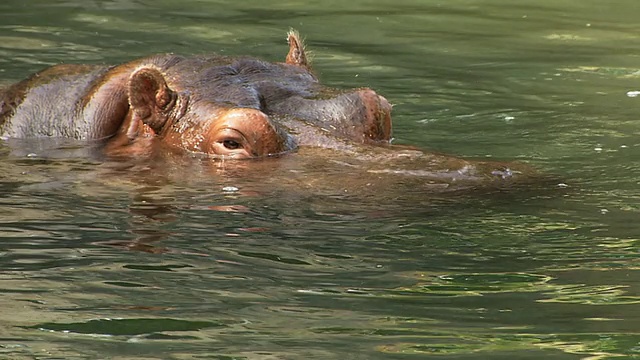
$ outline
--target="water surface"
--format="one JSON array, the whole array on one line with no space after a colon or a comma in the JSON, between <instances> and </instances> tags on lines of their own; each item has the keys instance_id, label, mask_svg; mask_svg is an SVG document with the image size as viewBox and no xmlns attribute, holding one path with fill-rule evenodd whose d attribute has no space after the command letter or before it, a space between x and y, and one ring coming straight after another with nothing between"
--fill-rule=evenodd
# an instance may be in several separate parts
<instances>
[{"instance_id":1,"label":"water surface","mask_svg":"<svg viewBox=\"0 0 640 360\"><path fill-rule=\"evenodd\" d=\"M358 182L359 174L332 162L301 161L296 155L247 170L191 158L174 157L157 163L107 162L79 143L33 141L0 145L0 359L540 359L620 359L640 357L639 190L639 100L628 91L640 90L640 3L633 1L506 0L300 2L149 1L5 0L0 4L0 84L10 84L53 63L115 64L157 52L251 55L282 62L286 53L285 32L292 26L306 36L321 81L337 87L372 87L394 103L394 142L469 157L524 161L559 178L566 187L521 189L513 192L434 196L404 184L381 180L370 189Z\"/></svg>"}]
</instances>

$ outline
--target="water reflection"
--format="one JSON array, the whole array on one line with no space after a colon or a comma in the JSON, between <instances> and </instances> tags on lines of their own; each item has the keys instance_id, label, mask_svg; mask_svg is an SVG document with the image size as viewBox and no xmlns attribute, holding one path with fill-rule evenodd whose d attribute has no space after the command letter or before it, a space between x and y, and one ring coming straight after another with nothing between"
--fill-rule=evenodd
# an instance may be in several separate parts
<instances>
[{"instance_id":1,"label":"water reflection","mask_svg":"<svg viewBox=\"0 0 640 360\"><path fill-rule=\"evenodd\" d=\"M637 150L637 99L626 94L637 89L637 2L503 1L335 3L240 3L159 1L152 4L126 1L66 2L31 1L28 7L11 0L0 3L0 84L8 84L55 62L119 63L155 52L249 54L280 61L284 41L282 34L292 25L308 36L320 77L329 84L376 87L395 104L395 141L466 156L518 159L563 177L567 190L529 188L518 191L426 196L412 182L372 182L341 162L286 160L253 164L251 169L168 155L155 162L107 161L83 145L35 142L26 146L0 145L0 358L126 359L207 358L343 359L436 358L474 359L499 358L609 359L638 357L639 314Z\"/></svg>"}]
</instances>

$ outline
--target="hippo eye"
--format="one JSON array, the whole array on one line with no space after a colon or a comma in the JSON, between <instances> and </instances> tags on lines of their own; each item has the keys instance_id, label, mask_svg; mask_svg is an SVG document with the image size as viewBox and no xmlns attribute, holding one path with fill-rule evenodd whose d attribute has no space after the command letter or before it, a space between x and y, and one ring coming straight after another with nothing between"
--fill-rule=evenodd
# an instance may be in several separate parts
<instances>
[{"instance_id":1,"label":"hippo eye","mask_svg":"<svg viewBox=\"0 0 640 360\"><path fill-rule=\"evenodd\" d=\"M207 149L209 153L236 158L243 158L252 157L250 150L251 146L242 132L234 128L226 127L221 129L214 129L213 137L212 141Z\"/></svg>"},{"instance_id":2,"label":"hippo eye","mask_svg":"<svg viewBox=\"0 0 640 360\"><path fill-rule=\"evenodd\" d=\"M227 139L223 141L223 145L226 149L233 150L237 149L241 147L239 143L237 141L229 139Z\"/></svg>"}]
</instances>

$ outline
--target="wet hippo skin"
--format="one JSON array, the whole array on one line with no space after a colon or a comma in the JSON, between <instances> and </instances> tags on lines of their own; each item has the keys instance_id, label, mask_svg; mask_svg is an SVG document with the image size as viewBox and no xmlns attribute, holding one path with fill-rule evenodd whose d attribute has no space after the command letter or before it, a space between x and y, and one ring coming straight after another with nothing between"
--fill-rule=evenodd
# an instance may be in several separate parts
<instances>
[{"instance_id":1,"label":"wet hippo skin","mask_svg":"<svg viewBox=\"0 0 640 360\"><path fill-rule=\"evenodd\" d=\"M0 136L20 138L48 136L105 141L105 152L134 151L141 138L156 138L169 145L190 151L233 158L263 157L284 153L302 145L321 145L327 143L327 139L310 136L296 136L295 132L304 133L310 127L332 137L357 143L384 142L389 140L391 131L390 104L370 89L342 91L321 86L311 71L302 42L294 31L288 35L290 47L285 63L270 63L251 58L231 58L217 55L186 57L174 55L156 55L117 66L62 65L51 67L0 92ZM294 121L306 124L292 126Z\"/></svg>"},{"instance_id":2,"label":"wet hippo skin","mask_svg":"<svg viewBox=\"0 0 640 360\"><path fill-rule=\"evenodd\" d=\"M0 91L0 136L6 138L65 137L103 142L105 154L145 155L158 143L177 149L219 157L237 159L273 157L302 148L326 149L327 157L346 155L344 163L361 168L371 174L388 174L423 178L426 182L439 184L501 182L533 173L529 167L522 164L467 160L455 157L425 152L414 148L391 145L391 106L385 98L368 88L340 90L320 85L307 59L304 45L295 31L288 33L289 51L283 63L272 63L248 57L234 58L216 55L205 55L186 57L170 54L152 56L116 66L68 65L54 66Z\"/></svg>"}]
</instances>

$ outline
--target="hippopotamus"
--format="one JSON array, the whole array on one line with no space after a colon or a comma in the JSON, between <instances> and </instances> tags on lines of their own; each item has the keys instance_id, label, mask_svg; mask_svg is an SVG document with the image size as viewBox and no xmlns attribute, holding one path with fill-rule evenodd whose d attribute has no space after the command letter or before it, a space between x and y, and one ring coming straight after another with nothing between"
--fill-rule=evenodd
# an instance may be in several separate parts
<instances>
[{"instance_id":1,"label":"hippopotamus","mask_svg":"<svg viewBox=\"0 0 640 360\"><path fill-rule=\"evenodd\" d=\"M228 158L250 158L274 156L288 152L302 145L311 145L328 142L302 129L301 122L331 134L335 138L363 143L388 142L391 132L390 106L386 99L369 89L342 91L321 86L312 71L299 35L293 31L288 34L289 50L284 63L271 63L248 57L235 58L217 55L208 55L185 57L172 54L157 55L135 60L118 66L76 65L61 65L50 67L0 92L0 136L19 138L47 136L104 141L106 152L128 151L142 138L155 138L164 143L184 150Z\"/></svg>"},{"instance_id":2,"label":"hippopotamus","mask_svg":"<svg viewBox=\"0 0 640 360\"><path fill-rule=\"evenodd\" d=\"M307 57L305 46L297 32L291 30L287 36L289 49L284 62L269 62L249 57L232 57L217 55L180 56L173 54L154 55L115 66L63 64L51 67L0 91L0 136L6 138L57 137L96 141L102 144L104 153L137 155L147 152L151 145L159 143L183 151L225 159L274 158L308 147L332 150L332 154L347 154L347 159L358 160L357 167L367 162L366 171L376 174L399 174L423 177L429 182L446 183L465 181L475 182L511 179L529 171L529 167L520 164L465 160L461 158L430 153L407 146L391 145L392 133L391 106L388 100L369 88L337 89L321 85Z\"/></svg>"}]
</instances>

